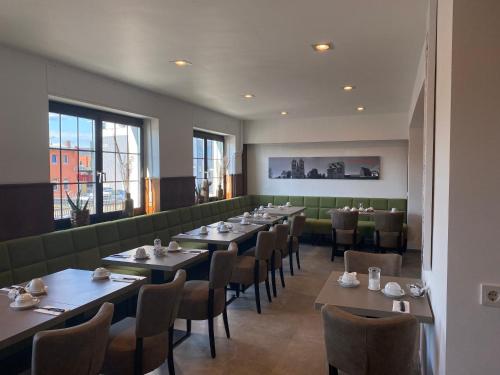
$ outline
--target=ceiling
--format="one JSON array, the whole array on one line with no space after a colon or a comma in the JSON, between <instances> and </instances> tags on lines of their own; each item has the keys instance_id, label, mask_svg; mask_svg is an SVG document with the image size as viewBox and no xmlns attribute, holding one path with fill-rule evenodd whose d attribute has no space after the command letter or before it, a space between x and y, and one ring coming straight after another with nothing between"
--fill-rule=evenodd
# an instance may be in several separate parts
<instances>
[{"instance_id":1,"label":"ceiling","mask_svg":"<svg viewBox=\"0 0 500 375\"><path fill-rule=\"evenodd\" d=\"M280 111L289 111L289 116L298 117L348 115L355 114L358 104L366 107L365 114L408 112L419 57L425 36L426 0L176 0L0 0L0 43L16 47L145 88L170 95L243 119L266 119L280 117ZM333 51L320 54L312 51L311 43L332 40L335 47ZM194 65L180 69L168 61L180 58L190 60ZM353 84L357 89L347 94L340 88L345 84ZM255 99L243 99L242 94L255 93Z\"/></svg>"}]
</instances>

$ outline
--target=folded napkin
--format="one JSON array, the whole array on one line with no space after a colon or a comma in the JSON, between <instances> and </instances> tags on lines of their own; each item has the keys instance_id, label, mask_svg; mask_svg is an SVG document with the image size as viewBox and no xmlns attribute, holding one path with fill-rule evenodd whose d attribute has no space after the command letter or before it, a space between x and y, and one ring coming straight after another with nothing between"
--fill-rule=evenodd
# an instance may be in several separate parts
<instances>
[{"instance_id":1,"label":"folded napkin","mask_svg":"<svg viewBox=\"0 0 500 375\"><path fill-rule=\"evenodd\" d=\"M140 276L118 276L114 275L110 277L110 280L118 282L123 282L132 283L138 280L141 280L145 278L146 277Z\"/></svg>"},{"instance_id":2,"label":"folded napkin","mask_svg":"<svg viewBox=\"0 0 500 375\"><path fill-rule=\"evenodd\" d=\"M56 308L58 307L48 306L43 306L45 307L38 308L34 310L36 312L51 315L57 316L69 310L70 309Z\"/></svg>"},{"instance_id":3,"label":"folded napkin","mask_svg":"<svg viewBox=\"0 0 500 375\"><path fill-rule=\"evenodd\" d=\"M406 313L410 313L410 304L408 301L404 301L394 300L393 302L393 306L392 311L395 312ZM402 311L401 304L402 302L404 305L404 311Z\"/></svg>"},{"instance_id":4,"label":"folded napkin","mask_svg":"<svg viewBox=\"0 0 500 375\"><path fill-rule=\"evenodd\" d=\"M130 256L131 255L121 254L111 254L113 255L109 255L109 257L124 258L129 258Z\"/></svg>"}]
</instances>

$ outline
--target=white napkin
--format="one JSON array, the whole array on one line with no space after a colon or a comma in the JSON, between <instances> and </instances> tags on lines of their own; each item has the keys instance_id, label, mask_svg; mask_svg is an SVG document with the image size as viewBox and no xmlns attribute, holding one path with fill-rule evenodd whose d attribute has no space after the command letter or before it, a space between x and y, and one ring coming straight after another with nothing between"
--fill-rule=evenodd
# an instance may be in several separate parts
<instances>
[{"instance_id":1,"label":"white napkin","mask_svg":"<svg viewBox=\"0 0 500 375\"><path fill-rule=\"evenodd\" d=\"M43 306L45 307L35 309L34 311L40 313L51 315L58 316L62 314L62 312L49 310L51 308L55 308L52 306ZM70 309L65 309L64 308L65 312L69 310Z\"/></svg>"},{"instance_id":2,"label":"white napkin","mask_svg":"<svg viewBox=\"0 0 500 375\"><path fill-rule=\"evenodd\" d=\"M392 311L395 312L406 313L410 313L410 304L408 301L404 301L394 300L393 302L393 306ZM405 311L401 311L400 301L401 302L403 302L405 307Z\"/></svg>"}]
</instances>

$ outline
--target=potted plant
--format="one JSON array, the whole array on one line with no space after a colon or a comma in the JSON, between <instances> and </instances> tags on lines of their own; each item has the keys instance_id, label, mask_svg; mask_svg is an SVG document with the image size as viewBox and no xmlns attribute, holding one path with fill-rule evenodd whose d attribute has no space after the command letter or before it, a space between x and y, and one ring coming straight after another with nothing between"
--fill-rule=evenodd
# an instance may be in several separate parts
<instances>
[{"instance_id":1,"label":"potted plant","mask_svg":"<svg viewBox=\"0 0 500 375\"><path fill-rule=\"evenodd\" d=\"M71 208L70 218L72 227L78 227L88 225L90 224L90 216L89 211L87 208L90 199L87 199L84 203L81 199L80 192L77 193L76 201L73 201L67 192L66 193L67 199L69 204Z\"/></svg>"},{"instance_id":2,"label":"potted plant","mask_svg":"<svg viewBox=\"0 0 500 375\"><path fill-rule=\"evenodd\" d=\"M198 204L204 203L204 198L202 194L202 190L200 185L199 184L195 184L195 202Z\"/></svg>"}]
</instances>

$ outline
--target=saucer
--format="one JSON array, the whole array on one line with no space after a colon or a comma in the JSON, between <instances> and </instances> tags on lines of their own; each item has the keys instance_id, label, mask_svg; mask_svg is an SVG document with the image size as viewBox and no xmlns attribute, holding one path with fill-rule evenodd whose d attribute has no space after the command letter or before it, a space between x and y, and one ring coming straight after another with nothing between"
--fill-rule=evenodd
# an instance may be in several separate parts
<instances>
[{"instance_id":1,"label":"saucer","mask_svg":"<svg viewBox=\"0 0 500 375\"><path fill-rule=\"evenodd\" d=\"M221 233L228 233L230 231L228 227L226 230L219 230L218 228L218 232Z\"/></svg>"},{"instance_id":2,"label":"saucer","mask_svg":"<svg viewBox=\"0 0 500 375\"><path fill-rule=\"evenodd\" d=\"M404 296L405 294L405 292L402 288L400 292L402 294L395 294L397 295L392 294L388 294L385 290L386 289L381 289L381 291L386 297L391 298L399 298Z\"/></svg>"},{"instance_id":3,"label":"saucer","mask_svg":"<svg viewBox=\"0 0 500 375\"><path fill-rule=\"evenodd\" d=\"M92 274L92 279L95 280L103 280L108 279L111 274L112 273L108 271L105 275L99 276L94 276L96 275Z\"/></svg>"},{"instance_id":4,"label":"saucer","mask_svg":"<svg viewBox=\"0 0 500 375\"><path fill-rule=\"evenodd\" d=\"M339 285L345 288L354 288L360 285L360 281L358 280L356 280L352 283L344 283L340 278L336 281L338 281Z\"/></svg>"},{"instance_id":5,"label":"saucer","mask_svg":"<svg viewBox=\"0 0 500 375\"><path fill-rule=\"evenodd\" d=\"M40 303L40 299L38 298L33 298L33 300L32 301L25 304L19 305L14 302L10 303L10 307L14 309L15 310L25 310L34 307Z\"/></svg>"},{"instance_id":6,"label":"saucer","mask_svg":"<svg viewBox=\"0 0 500 375\"><path fill-rule=\"evenodd\" d=\"M39 296L47 294L48 288L48 286L44 286L44 290L43 291L33 292L27 291L33 296Z\"/></svg>"},{"instance_id":7,"label":"saucer","mask_svg":"<svg viewBox=\"0 0 500 375\"><path fill-rule=\"evenodd\" d=\"M180 252L182 249L182 247L178 247L177 249L171 249L167 248L167 252L169 253L173 253Z\"/></svg>"},{"instance_id":8,"label":"saucer","mask_svg":"<svg viewBox=\"0 0 500 375\"><path fill-rule=\"evenodd\" d=\"M208 229L206 232L203 232L199 231L198 234L201 235L208 235L209 233Z\"/></svg>"},{"instance_id":9,"label":"saucer","mask_svg":"<svg viewBox=\"0 0 500 375\"><path fill-rule=\"evenodd\" d=\"M133 258L136 260L145 260L150 258L149 254L147 254L143 257L137 257L134 253Z\"/></svg>"}]
</instances>

